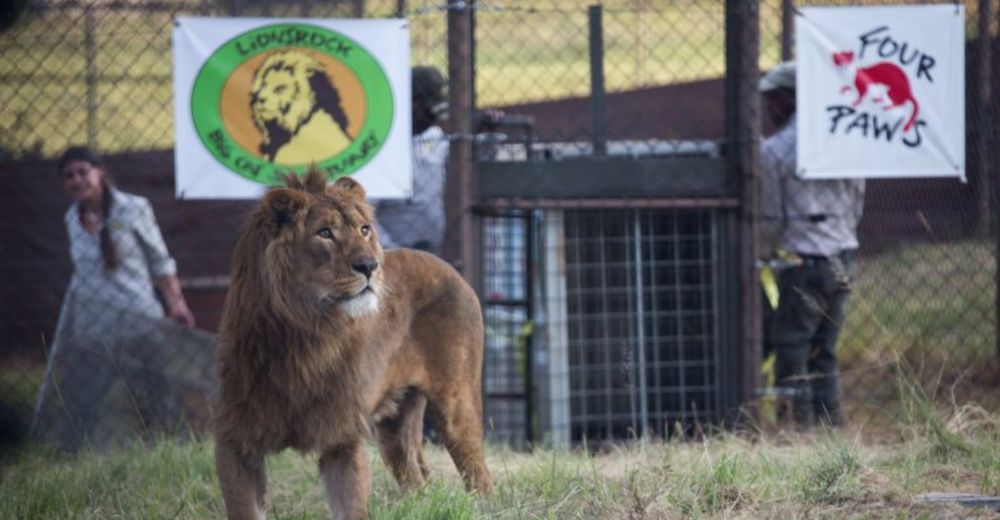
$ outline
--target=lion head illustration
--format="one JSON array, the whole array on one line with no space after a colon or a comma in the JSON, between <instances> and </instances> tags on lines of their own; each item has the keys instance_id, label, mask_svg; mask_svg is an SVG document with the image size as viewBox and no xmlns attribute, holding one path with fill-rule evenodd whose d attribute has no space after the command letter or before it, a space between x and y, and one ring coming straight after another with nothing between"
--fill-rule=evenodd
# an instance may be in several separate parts
<instances>
[{"instance_id":1,"label":"lion head illustration","mask_svg":"<svg viewBox=\"0 0 1000 520\"><path fill-rule=\"evenodd\" d=\"M258 150L269 161L290 164L306 163L326 158L345 148L353 139L348 133L348 118L342 106L341 96L319 61L305 51L287 50L273 53L264 60L253 76L250 93L250 107L254 122L263 137Z\"/></svg>"}]
</instances>

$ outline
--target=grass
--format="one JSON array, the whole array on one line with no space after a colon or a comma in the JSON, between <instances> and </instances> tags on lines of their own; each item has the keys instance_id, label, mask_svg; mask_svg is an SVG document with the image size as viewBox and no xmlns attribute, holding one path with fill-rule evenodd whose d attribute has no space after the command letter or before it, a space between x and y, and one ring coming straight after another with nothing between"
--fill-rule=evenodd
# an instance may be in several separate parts
<instances>
[{"instance_id":1,"label":"grass","mask_svg":"<svg viewBox=\"0 0 1000 520\"><path fill-rule=\"evenodd\" d=\"M422 490L402 493L370 446L374 472L370 510L372 519L525 519L852 518L994 518L994 511L925 502L921 495L940 493L1000 495L1000 416L974 404L944 406L915 379L902 359L896 366L899 417L892 430L870 428L862 422L842 431L772 432L751 428L686 440L645 440L609 446L598 452L540 447L530 454L489 445L487 459L495 480L494 492L485 498L466 492L447 454L438 445L425 446L433 477ZM69 457L32 446L0 460L0 518L222 518L223 504L214 469L212 441L164 439L150 447L138 445L104 454L88 451ZM327 514L314 458L287 451L268 458L269 519L324 519Z\"/></svg>"},{"instance_id":2,"label":"grass","mask_svg":"<svg viewBox=\"0 0 1000 520\"><path fill-rule=\"evenodd\" d=\"M371 512L375 519L698 518L840 518L844 517L929 518L993 516L985 511L922 503L917 497L925 493L956 492L1000 495L1000 421L991 338L994 330L992 291L982 289L994 281L992 243L970 242L945 245L916 245L863 261L842 342L845 385L852 430L806 434L756 431L720 434L696 441L678 442L649 441L623 444L598 453L540 448L530 455L492 446L487 459L496 479L495 493L484 499L465 492L445 452L431 445L427 450L435 477L421 492L402 494L380 462L376 461ZM224 513L214 472L211 441L163 440L151 448L139 446L107 454L85 453L72 458L33 448L0 461L0 518L218 518ZM287 452L269 459L270 519L325 518L326 513L314 458ZM41 371L23 366L0 369L1 390L30 402Z\"/></svg>"},{"instance_id":3,"label":"grass","mask_svg":"<svg viewBox=\"0 0 1000 520\"><path fill-rule=\"evenodd\" d=\"M371 450L375 472L370 508L372 519L717 518L900 518L987 517L988 511L922 503L920 495L938 492L1000 494L1000 417L965 407L944 413L936 418L964 448L946 448L925 421L904 425L890 444L863 431L802 434L725 434L689 442L639 442L621 445L600 453L546 449L527 454L492 446L487 459L495 478L495 491L486 498L466 493L445 452L435 445L427 448L434 476L426 487L414 493L402 493ZM151 448L136 447L104 455L89 452L72 458L34 449L22 452L0 469L0 518L215 518L223 516L222 502L214 471L211 441L182 442L166 439ZM326 518L326 511L313 457L284 452L269 459L269 518L286 519Z\"/></svg>"}]
</instances>

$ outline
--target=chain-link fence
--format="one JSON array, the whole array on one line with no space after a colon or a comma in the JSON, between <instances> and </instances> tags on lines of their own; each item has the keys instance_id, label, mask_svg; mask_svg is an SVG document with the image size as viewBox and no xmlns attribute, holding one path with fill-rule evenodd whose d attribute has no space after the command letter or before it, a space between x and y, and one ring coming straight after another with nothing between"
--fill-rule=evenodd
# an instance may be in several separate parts
<instances>
[{"instance_id":1,"label":"chain-link fence","mask_svg":"<svg viewBox=\"0 0 1000 520\"><path fill-rule=\"evenodd\" d=\"M0 323L0 417L4 439L24 438L32 427L36 436L72 449L84 443L104 447L168 431L205 431L214 392L214 336L226 292L230 253L239 223L250 207L249 202L177 201L173 195L173 110L171 72L171 32L175 16L211 16L335 18L405 17L409 22L412 64L433 67L446 73L446 4L428 1L179 1L27 0L6 4L0 24L0 182L3 204ZM90 212L71 204L74 193L55 162L68 146L83 143L100 154L120 193L145 196L156 214L147 219L161 231L198 327L191 331L164 316L165 305L151 299L157 278L146 243L149 226L138 229L139 221L126 204L95 209L122 264L113 270L104 270L100 233L80 230ZM444 136L415 144L421 150L444 142L444 152L432 149L417 157L416 170L442 173L448 138ZM395 226L397 236L411 234Z\"/></svg>"},{"instance_id":2,"label":"chain-link fence","mask_svg":"<svg viewBox=\"0 0 1000 520\"><path fill-rule=\"evenodd\" d=\"M774 326L750 323L769 308L748 297L751 217L759 216L746 175L758 143L748 127L763 120L756 107L756 69L767 70L795 52L790 38L793 4L783 0L748 2L615 0L595 5L570 0L473 2L204 0L159 2L32 0L0 32L0 180L4 282L0 328L0 403L12 430L27 429L38 403L54 397L67 408L87 400L76 422L63 421L55 436L93 437L107 425L94 410L122 409L118 427L147 432L186 421L197 427L213 390L199 375L211 368L211 338L161 320L132 319L107 302L86 304L101 331L121 330L142 342L101 334L76 360L56 361L62 336L54 334L72 269L64 214L68 205L53 159L71 144L87 143L105 156L121 190L149 198L200 329L214 331L225 292L231 241L248 203L174 201L170 29L177 15L336 17L407 17L414 63L449 71L447 13L471 9L474 19L474 90L481 119L476 138L483 303L487 326L484 390L489 434L512 444L696 432L707 423L730 419L734 407L756 399L765 418L785 393L765 388L782 371L747 351L759 326L768 345L775 345ZM838 350L845 420L855 425L891 424L901 375L930 383L929 389L995 406L990 392L997 352L996 241L997 138L998 2L968 0L966 33L968 185L949 180L871 180L865 184L857 252ZM803 222L838 223L830 207L847 203L837 198L800 211ZM818 367L812 343L805 353L807 384L779 385L802 399ZM817 278L834 293L844 288L841 272L822 265ZM775 260L778 286L793 287L780 279L806 271ZM798 250L800 260L823 262L827 251ZM46 385L46 359L53 360L48 375L71 385ZM770 212L766 190L761 192L760 215ZM60 369L89 367L62 378ZM776 130L764 122L764 137Z\"/></svg>"},{"instance_id":3,"label":"chain-link fence","mask_svg":"<svg viewBox=\"0 0 1000 520\"><path fill-rule=\"evenodd\" d=\"M910 379L924 384L929 395L960 402L975 401L993 409L998 405L989 388L994 377L997 352L997 191L1000 156L996 148L997 83L1000 6L996 1L965 2L966 155L968 184L952 179L869 180L864 187L864 213L856 236L860 243L855 271L848 265L850 292L845 304L845 320L838 347L846 417L854 423L889 425L900 419L896 404L900 390ZM783 32L779 20L795 20L793 2L762 4L761 62L765 66L795 55L790 26ZM825 186L809 209L805 197L797 199L801 206L787 210L785 218L814 218L831 212L846 218L862 199L857 193L858 185ZM808 5L901 5L905 2L862 2L818 1ZM822 370L822 349L806 352L810 369ZM779 271L778 277L794 277L796 271L833 272L821 266ZM802 242L789 230L784 237L785 246ZM851 90L843 94L848 102L864 93ZM788 316L779 316L771 331L779 330ZM830 309L838 306L839 296L827 296ZM762 157L762 172L766 179L768 161L775 158ZM790 338L772 337L777 349ZM836 216L826 222L812 225L836 227ZM809 283L789 281L785 287ZM786 229L807 227L788 223ZM777 366L777 376L789 368ZM822 393L822 382L812 384ZM769 202L762 200L762 212Z\"/></svg>"},{"instance_id":4,"label":"chain-link fence","mask_svg":"<svg viewBox=\"0 0 1000 520\"><path fill-rule=\"evenodd\" d=\"M995 111L997 54L997 2L966 2L967 184L950 179L797 182L794 173L794 118L771 121L762 95L759 117L739 90L757 91L756 79L727 58L726 24L739 45L749 36L731 25L738 5L751 11L756 4L711 2L603 2L598 6L553 1L492 3L477 12L476 81L479 106L500 108L529 130L503 133L494 161L479 163L479 186L489 216L506 210L532 215L532 277L508 272L491 262L503 249L496 240L483 242L486 280L519 281L530 303L521 314L507 312L510 302L484 302L514 321L508 331L533 330L529 342L509 333L507 354L487 352L494 366L515 366L506 382L534 401L524 404L537 412L526 438L565 441L625 437L643 432L697 431L698 424L726 419L735 392L738 404L754 401L765 423L796 414L800 420L829 419L863 427L896 425L900 389L914 381L931 395L997 406L990 390L997 352ZM756 216L767 240L760 242L762 367L753 377L739 369L746 359L732 352L752 344L751 314L730 302L750 280L722 267L740 262L747 250L718 244L737 243L750 214ZM792 38L796 4L789 1L761 1L749 39L758 38L761 72L795 56ZM760 199L753 204L740 189L740 171L725 170L740 155L741 135L729 129L750 118L761 120ZM483 220L486 238L504 225L491 216ZM811 2L824 5L892 5L874 2ZM640 172L646 167L658 171L652 182ZM520 407L509 424L521 425Z\"/></svg>"},{"instance_id":5,"label":"chain-link fence","mask_svg":"<svg viewBox=\"0 0 1000 520\"><path fill-rule=\"evenodd\" d=\"M487 351L487 366L516 365L506 382L521 391L507 391L505 405L527 396L519 409L535 410L521 439L573 443L687 431L727 418L736 405L738 349L737 289L738 197L728 181L723 150L727 112L735 108L726 101L725 5L717 2L605 2L600 5L555 1L496 3L477 12L476 81L479 105L497 109L528 128L500 133L493 160L479 162L479 191L484 200L484 273L490 286L516 285L523 301L485 300L484 307L513 321L507 330L533 332L527 339L509 335L508 348ZM530 217L534 224L525 228L529 272L511 272L494 261L502 251L493 237L504 234L504 213Z\"/></svg>"}]
</instances>

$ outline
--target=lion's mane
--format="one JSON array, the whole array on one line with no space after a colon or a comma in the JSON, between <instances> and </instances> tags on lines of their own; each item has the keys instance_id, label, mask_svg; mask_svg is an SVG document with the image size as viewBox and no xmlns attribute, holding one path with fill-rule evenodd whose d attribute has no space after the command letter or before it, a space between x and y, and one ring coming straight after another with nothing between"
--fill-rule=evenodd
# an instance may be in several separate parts
<instances>
[{"instance_id":1,"label":"lion's mane","mask_svg":"<svg viewBox=\"0 0 1000 520\"><path fill-rule=\"evenodd\" d=\"M301 414L298 403L307 403L319 395L335 399L348 416L359 420L333 424L321 421L301 428L314 432L311 436L305 431L296 435L316 438L296 438L293 447L308 449L315 447L322 438L360 434L368 430L361 396L355 395L361 378L368 376L352 371L352 362L364 345L362 332L371 324L338 312L316 316L304 311L297 295L291 294L294 250L289 245L294 233L282 231L281 227L300 226L302 215L310 210L314 194L325 193L346 205L353 204L370 215L372 208L346 190L335 186L326 187L324 179L317 172L302 180L290 175L287 183L291 191L271 192L244 222L234 248L230 290L220 326L219 371L224 395L247 399L255 390L255 413L262 421L249 437L242 416L228 419L228 402L221 403L217 423L218 432L234 432L249 449L278 449L290 433L282 426ZM329 375L334 366L348 368L338 371L339 377L333 381ZM269 392L259 392L262 388L286 394L274 399Z\"/></svg>"}]
</instances>

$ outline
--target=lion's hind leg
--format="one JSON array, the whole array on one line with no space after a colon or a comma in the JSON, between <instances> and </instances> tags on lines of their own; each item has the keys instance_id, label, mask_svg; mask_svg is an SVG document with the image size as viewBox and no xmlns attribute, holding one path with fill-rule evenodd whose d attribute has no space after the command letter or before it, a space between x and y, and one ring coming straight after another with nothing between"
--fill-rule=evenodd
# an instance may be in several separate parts
<instances>
[{"instance_id":1,"label":"lion's hind leg","mask_svg":"<svg viewBox=\"0 0 1000 520\"><path fill-rule=\"evenodd\" d=\"M398 413L394 416L383 419L377 424L377 438L380 451L385 462L402 488L413 489L423 485L428 474L428 469L423 459L422 448L422 426L427 401L425 397L415 390L410 390L398 404Z\"/></svg>"}]
</instances>

